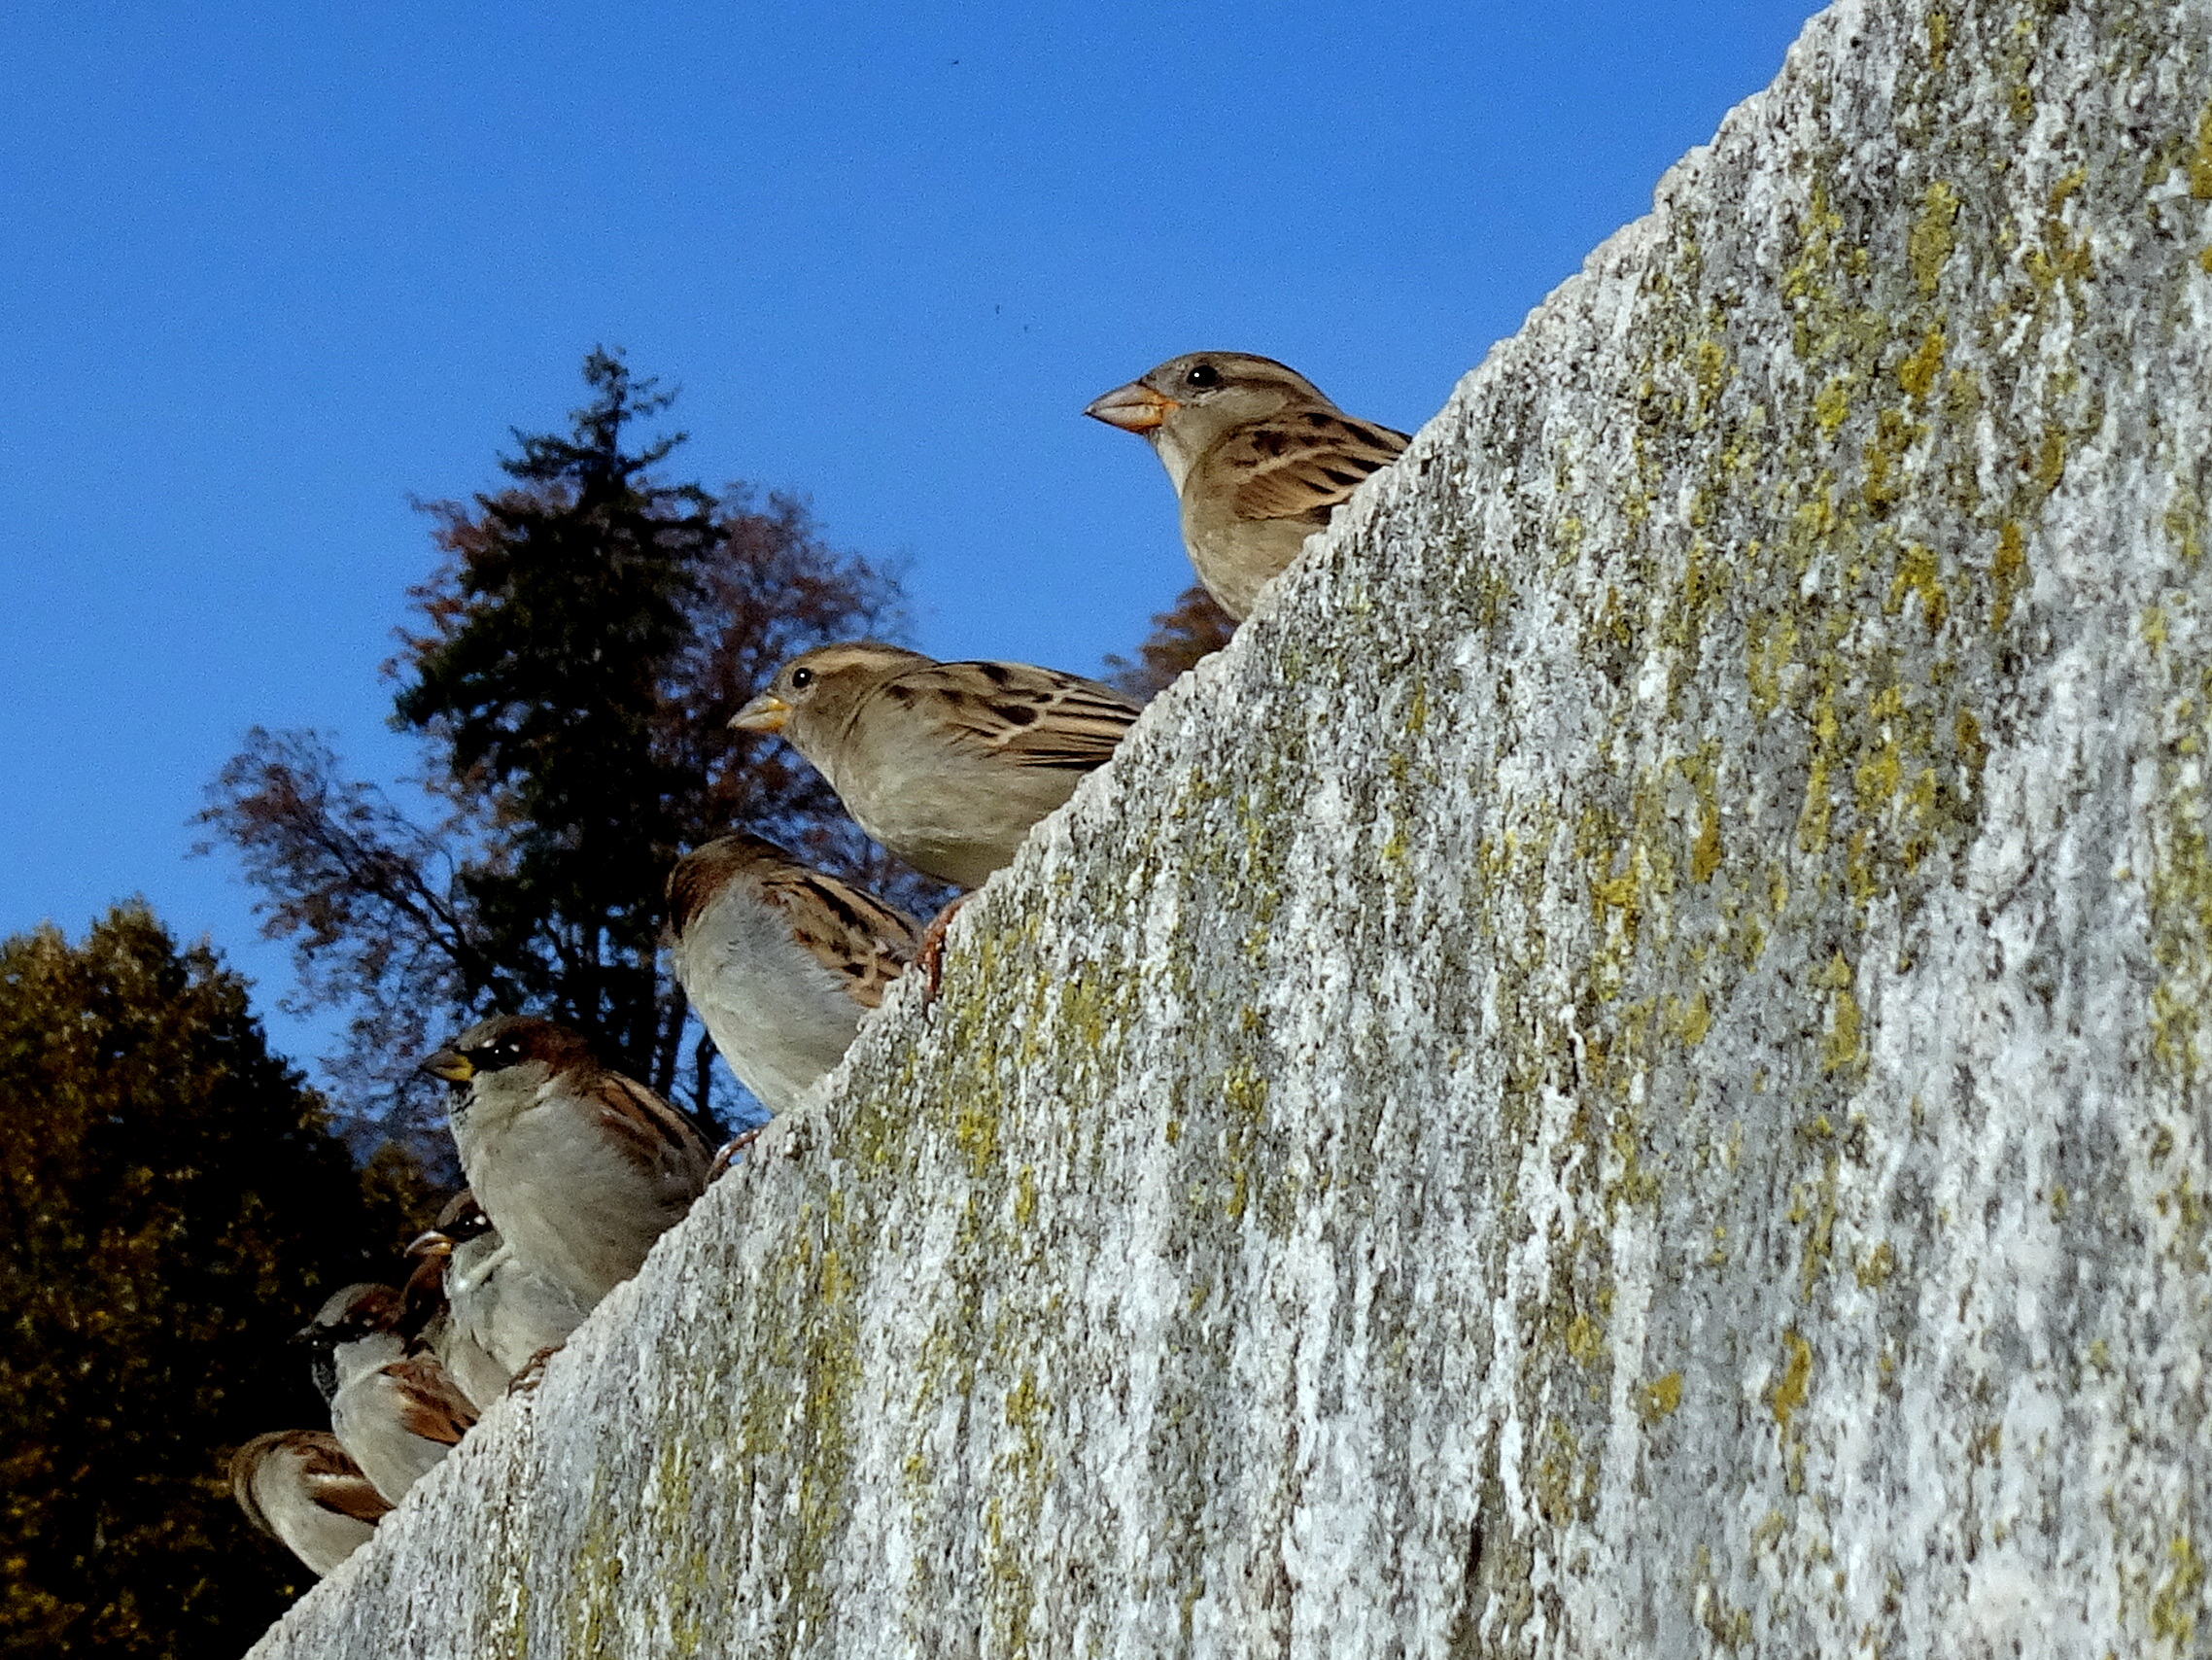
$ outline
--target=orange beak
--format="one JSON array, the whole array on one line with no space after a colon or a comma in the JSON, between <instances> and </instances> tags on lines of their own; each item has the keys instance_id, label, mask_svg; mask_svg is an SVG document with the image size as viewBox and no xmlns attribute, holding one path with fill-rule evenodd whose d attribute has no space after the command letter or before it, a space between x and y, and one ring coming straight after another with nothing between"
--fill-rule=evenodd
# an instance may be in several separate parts
<instances>
[{"instance_id":1,"label":"orange beak","mask_svg":"<svg viewBox=\"0 0 2212 1660\"><path fill-rule=\"evenodd\" d=\"M1138 382L1133 382L1101 396L1086 407L1084 414L1124 431L1139 433L1148 432L1160 426L1169 412L1182 406L1177 401Z\"/></svg>"}]
</instances>

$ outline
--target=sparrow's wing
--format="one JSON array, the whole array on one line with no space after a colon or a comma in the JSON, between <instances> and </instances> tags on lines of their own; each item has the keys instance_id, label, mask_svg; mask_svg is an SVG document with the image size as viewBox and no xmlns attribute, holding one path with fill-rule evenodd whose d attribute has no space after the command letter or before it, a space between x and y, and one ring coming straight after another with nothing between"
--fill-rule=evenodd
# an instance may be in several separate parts
<instances>
[{"instance_id":1,"label":"sparrow's wing","mask_svg":"<svg viewBox=\"0 0 2212 1660\"><path fill-rule=\"evenodd\" d=\"M1140 710L1108 687L1092 680L1028 665L999 662L951 662L911 672L888 683L881 694L930 718L958 746L987 752L1016 765L1088 771L1107 761Z\"/></svg>"},{"instance_id":2,"label":"sparrow's wing","mask_svg":"<svg viewBox=\"0 0 2212 1660\"><path fill-rule=\"evenodd\" d=\"M920 931L916 921L862 890L825 873L791 864L765 871L758 882L761 895L789 925L793 939L825 967L843 978L848 994L867 1008L880 1006L885 987L913 961Z\"/></svg>"},{"instance_id":3,"label":"sparrow's wing","mask_svg":"<svg viewBox=\"0 0 2212 1660\"><path fill-rule=\"evenodd\" d=\"M399 1422L408 1433L420 1438L446 1445L456 1444L477 1420L477 1410L435 1359L421 1355L393 1362L380 1369L398 1383L400 1400Z\"/></svg>"},{"instance_id":4,"label":"sparrow's wing","mask_svg":"<svg viewBox=\"0 0 2212 1660\"><path fill-rule=\"evenodd\" d=\"M1222 443L1218 463L1232 483L1236 516L1249 520L1305 519L1319 526L1369 475L1397 459L1409 441L1408 435L1331 411L1294 410L1236 432Z\"/></svg>"},{"instance_id":5,"label":"sparrow's wing","mask_svg":"<svg viewBox=\"0 0 2212 1660\"><path fill-rule=\"evenodd\" d=\"M589 1087L597 1119L622 1156L669 1182L673 1188L694 1195L702 1190L712 1154L686 1120L649 1089L618 1073L602 1073Z\"/></svg>"},{"instance_id":6,"label":"sparrow's wing","mask_svg":"<svg viewBox=\"0 0 2212 1660\"><path fill-rule=\"evenodd\" d=\"M298 1470L310 1501L321 1508L372 1524L394 1506L376 1491L334 1436L308 1431L294 1441Z\"/></svg>"},{"instance_id":7,"label":"sparrow's wing","mask_svg":"<svg viewBox=\"0 0 2212 1660\"><path fill-rule=\"evenodd\" d=\"M350 1474L307 1475L305 1484L310 1501L321 1508L363 1522L374 1523L394 1507L358 1470Z\"/></svg>"}]
</instances>

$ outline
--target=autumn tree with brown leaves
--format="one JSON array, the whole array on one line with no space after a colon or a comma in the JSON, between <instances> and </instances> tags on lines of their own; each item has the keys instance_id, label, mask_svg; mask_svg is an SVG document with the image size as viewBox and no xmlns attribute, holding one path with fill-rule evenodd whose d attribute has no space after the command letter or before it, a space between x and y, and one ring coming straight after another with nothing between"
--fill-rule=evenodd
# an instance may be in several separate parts
<instances>
[{"instance_id":1,"label":"autumn tree with brown leaves","mask_svg":"<svg viewBox=\"0 0 2212 1660\"><path fill-rule=\"evenodd\" d=\"M799 501L667 480L660 469L683 434L634 443L629 431L673 400L612 353L595 350L583 363L592 398L565 433L516 434L520 453L500 462L510 485L467 503L432 503L441 566L412 596L415 616L388 672L397 683L394 726L421 738L433 816L419 819L375 786L347 778L331 745L317 733L256 731L214 784L205 819L236 849L263 897L264 934L293 942L302 1005L350 1011L348 1046L331 1063L355 1114L389 1128L420 1055L452 1028L495 1011L543 1014L584 1031L605 1059L713 1117L710 1049L659 958L664 879L680 852L741 825L913 900L928 895L865 843L819 778L776 741L729 733L725 722L786 658L821 641L899 631L902 597L890 573L824 543Z\"/></svg>"},{"instance_id":2,"label":"autumn tree with brown leaves","mask_svg":"<svg viewBox=\"0 0 2212 1660\"><path fill-rule=\"evenodd\" d=\"M1203 659L1227 643L1237 625L1202 586L1194 585L1184 592L1170 609L1153 617L1153 633L1140 644L1134 661L1111 654L1105 658L1108 683L1135 702L1143 705Z\"/></svg>"}]
</instances>

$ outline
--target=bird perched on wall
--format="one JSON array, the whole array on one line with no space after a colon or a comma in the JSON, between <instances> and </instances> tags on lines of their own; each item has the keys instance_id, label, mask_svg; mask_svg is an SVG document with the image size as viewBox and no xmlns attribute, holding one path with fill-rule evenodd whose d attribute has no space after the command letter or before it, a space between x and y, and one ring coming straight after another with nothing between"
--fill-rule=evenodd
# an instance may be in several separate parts
<instances>
[{"instance_id":1,"label":"bird perched on wall","mask_svg":"<svg viewBox=\"0 0 2212 1660\"><path fill-rule=\"evenodd\" d=\"M495 1229L470 1191L466 1189L443 1208L433 1228L411 1243L408 1254L442 1262L447 1314L442 1340L432 1337L432 1346L449 1371L481 1411L506 1391L508 1383L536 1356L562 1343L583 1320L588 1310L558 1281L528 1266Z\"/></svg>"},{"instance_id":2,"label":"bird perched on wall","mask_svg":"<svg viewBox=\"0 0 2212 1660\"><path fill-rule=\"evenodd\" d=\"M411 1319L419 1321L419 1342L432 1352L480 1413L506 1389L507 1376L471 1330L456 1317L451 1298L457 1242L449 1233L435 1228L417 1236L405 1250L418 1263L402 1294ZM434 1297L436 1311L427 1319L413 1312L421 1302Z\"/></svg>"},{"instance_id":3,"label":"bird perched on wall","mask_svg":"<svg viewBox=\"0 0 2212 1660\"><path fill-rule=\"evenodd\" d=\"M443 1459L476 1421L477 1410L431 1352L413 1347L403 1323L408 1310L399 1293L385 1285L360 1284L341 1289L326 1302L297 1337L315 1348L314 1375L331 1408L331 1432L383 1498L396 1504L411 1485Z\"/></svg>"},{"instance_id":4,"label":"bird perched on wall","mask_svg":"<svg viewBox=\"0 0 2212 1660\"><path fill-rule=\"evenodd\" d=\"M973 888L1007 862L1033 825L1066 801L1083 776L1108 760L1139 710L1108 687L1082 677L1025 664L975 661L941 662L892 646L863 641L818 647L793 660L729 723L739 730L781 734L825 777L854 819L883 847L929 876Z\"/></svg>"},{"instance_id":5,"label":"bird perched on wall","mask_svg":"<svg viewBox=\"0 0 2212 1660\"><path fill-rule=\"evenodd\" d=\"M880 1006L886 986L913 961L920 930L915 920L849 882L804 865L769 841L737 833L706 844L677 862L667 884L675 976L732 1071L771 1113L788 1112L844 1056L863 1014Z\"/></svg>"},{"instance_id":6,"label":"bird perched on wall","mask_svg":"<svg viewBox=\"0 0 2212 1660\"><path fill-rule=\"evenodd\" d=\"M333 1435L326 1432L297 1430L262 1434L239 1448L231 1459L229 1473L233 1496L251 1523L291 1549L318 1577L325 1576L371 1536L378 1520L392 1508Z\"/></svg>"},{"instance_id":7,"label":"bird perched on wall","mask_svg":"<svg viewBox=\"0 0 2212 1660\"><path fill-rule=\"evenodd\" d=\"M634 1276L658 1236L684 1216L705 1186L711 1154L688 1122L648 1088L601 1065L580 1034L540 1018L501 1016L481 1022L423 1064L455 1088L450 1122L467 1184L501 1237L527 1266L547 1276L588 1311L616 1285Z\"/></svg>"},{"instance_id":8,"label":"bird perched on wall","mask_svg":"<svg viewBox=\"0 0 2212 1660\"><path fill-rule=\"evenodd\" d=\"M1262 588L1296 558L1308 536L1326 527L1334 511L1367 476L1394 461L1410 441L1407 434L1346 415L1306 379L1278 362L1247 353L1204 352L1177 357L1089 403L1085 414L1146 438L1159 457L1180 499L1182 531L1190 557L1207 590L1233 619L1248 615Z\"/></svg>"}]
</instances>

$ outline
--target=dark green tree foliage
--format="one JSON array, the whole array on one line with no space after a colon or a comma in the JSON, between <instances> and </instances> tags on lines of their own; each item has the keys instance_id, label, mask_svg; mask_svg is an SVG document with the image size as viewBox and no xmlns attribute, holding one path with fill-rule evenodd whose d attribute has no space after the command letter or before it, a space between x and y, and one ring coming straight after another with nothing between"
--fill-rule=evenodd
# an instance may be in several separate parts
<instances>
[{"instance_id":1,"label":"dark green tree foliage","mask_svg":"<svg viewBox=\"0 0 2212 1660\"><path fill-rule=\"evenodd\" d=\"M683 435L639 441L632 429L666 409L671 398L604 350L583 363L592 398L565 434L518 434L506 490L432 506L444 564L413 596L418 625L401 635L395 725L425 740L425 781L445 815L422 827L371 786L346 779L330 747L314 734L257 732L216 783L207 816L243 854L248 876L266 895L264 931L294 941L304 1005L352 1009L350 1051L333 1067L356 1111L403 1095L413 1061L454 1027L492 1012L542 1013L583 1030L605 1058L711 1116L710 1049L687 1041L686 1008L658 956L666 874L683 850L743 825L919 904L931 894L867 846L818 778L778 742L729 733L726 720L789 656L824 640L898 631L897 584L862 560L826 547L798 501L666 479L660 469ZM417 1086L418 1123L436 1110Z\"/></svg>"},{"instance_id":2,"label":"dark green tree foliage","mask_svg":"<svg viewBox=\"0 0 2212 1660\"><path fill-rule=\"evenodd\" d=\"M61 1656L235 1655L309 1579L287 1553L249 1529L226 1493L227 1451L263 1429L327 1424L327 1413L288 1337L330 1287L388 1267L399 1217L372 1209L354 1167L296 1071L269 1054L241 982L204 947L182 951L141 904L116 909L75 949L52 926L0 942L0 1120L8 1155L0 1163L0 1653Z\"/></svg>"},{"instance_id":3,"label":"dark green tree foliage","mask_svg":"<svg viewBox=\"0 0 2212 1660\"><path fill-rule=\"evenodd\" d=\"M697 758L663 720L693 627L689 605L719 537L715 502L698 486L654 484L649 473L679 441L672 436L626 451L624 428L668 404L607 354L593 354L584 370L599 398L576 414L573 436L519 435L523 453L502 465L523 488L479 501L476 516L447 511L444 541L456 560L421 597L432 631L408 640L412 678L395 702L397 721L431 736L445 753L447 772L492 799L507 828L499 861L468 868L461 880L492 976L477 989L506 1006L541 1009L595 1035L607 1055L658 1061L679 1013L663 994L655 969L660 884L695 826L685 820Z\"/></svg>"}]
</instances>

